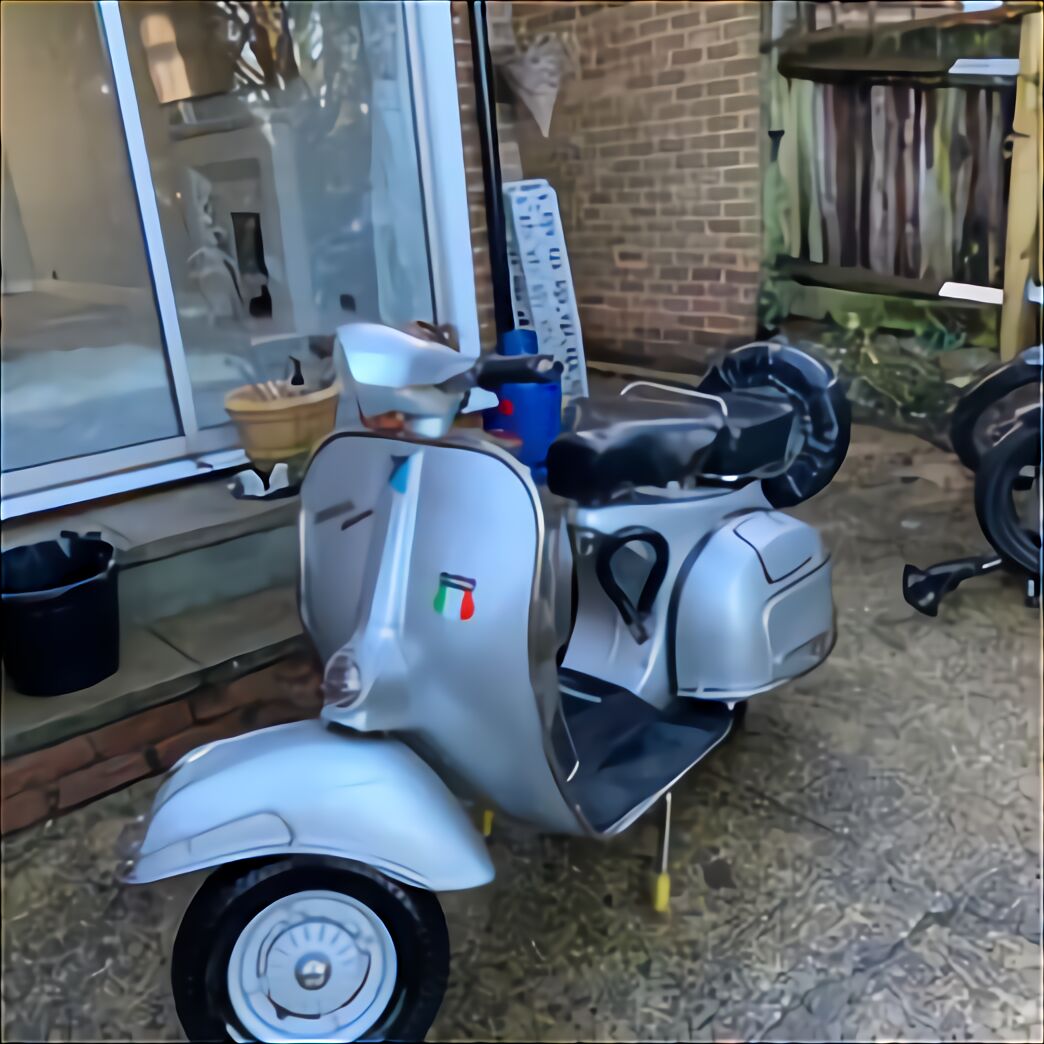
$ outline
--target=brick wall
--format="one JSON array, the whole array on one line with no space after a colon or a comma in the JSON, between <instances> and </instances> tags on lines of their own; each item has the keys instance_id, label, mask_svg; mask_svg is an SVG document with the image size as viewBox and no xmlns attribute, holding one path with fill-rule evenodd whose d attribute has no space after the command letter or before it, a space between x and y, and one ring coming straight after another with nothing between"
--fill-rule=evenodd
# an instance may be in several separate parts
<instances>
[{"instance_id":1,"label":"brick wall","mask_svg":"<svg viewBox=\"0 0 1044 1044\"><path fill-rule=\"evenodd\" d=\"M514 31L520 48L545 30L565 35L579 58L578 67L566 78L557 100L549 138L544 139L530 116L516 103L515 133L526 177L547 177L558 192L588 358L636 363L668 369L697 368L709 349L750 339L756 328L756 299L760 258L759 61L760 4L735 2L634 2L626 3L514 2Z\"/></svg>"},{"instance_id":2,"label":"brick wall","mask_svg":"<svg viewBox=\"0 0 1044 1044\"><path fill-rule=\"evenodd\" d=\"M193 694L41 750L0 762L0 832L6 835L171 767L181 756L201 744L238 735L254 729L314 716L321 705L319 672L309 658L292 657L224 685L204 687Z\"/></svg>"}]
</instances>

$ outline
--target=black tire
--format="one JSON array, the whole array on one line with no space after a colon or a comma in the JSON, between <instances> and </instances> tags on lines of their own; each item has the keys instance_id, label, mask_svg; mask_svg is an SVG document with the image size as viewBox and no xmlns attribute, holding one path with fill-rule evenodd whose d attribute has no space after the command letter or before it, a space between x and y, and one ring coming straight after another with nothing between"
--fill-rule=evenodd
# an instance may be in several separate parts
<instances>
[{"instance_id":1,"label":"black tire","mask_svg":"<svg viewBox=\"0 0 1044 1044\"><path fill-rule=\"evenodd\" d=\"M992 443L986 430L989 426L989 414L1013 393L1032 385L1040 386L1041 378L1040 352L1035 349L1028 349L1007 363L993 368L966 390L954 408L951 419L950 440L954 450L964 465L973 471L977 470L982 456ZM1030 395L1039 393L1030 388Z\"/></svg>"},{"instance_id":2,"label":"black tire","mask_svg":"<svg viewBox=\"0 0 1044 1044\"><path fill-rule=\"evenodd\" d=\"M235 1017L228 995L227 969L237 937L255 916L278 899L304 890L328 890L349 895L368 906L384 923L395 945L398 972L391 1000L373 1027L359 1039L378 1041L421 1041L436 1017L446 989L449 965L449 941L444 916L435 894L395 882L371 868L324 857L294 857L260 865L233 864L216 870L204 883L186 911L178 931L172 954L172 983L176 1010L190 1041L230 1041L226 1026L232 1024L241 1036L251 1039Z\"/></svg>"},{"instance_id":3,"label":"black tire","mask_svg":"<svg viewBox=\"0 0 1044 1044\"><path fill-rule=\"evenodd\" d=\"M984 534L1001 557L1033 576L1039 576L1041 567L1041 548L1040 535L1025 528L1017 515L1012 493L1019 483L1020 472L1027 467L1036 467L1039 471L1041 464L1041 411L1039 407L1036 411L1018 422L991 448L980 457L975 477L975 503L977 518Z\"/></svg>"},{"instance_id":4,"label":"black tire","mask_svg":"<svg viewBox=\"0 0 1044 1044\"><path fill-rule=\"evenodd\" d=\"M842 386L830 367L803 350L782 342L755 342L732 350L719 359L700 383L699 391L721 396L727 401L729 391L771 388L785 395L801 420L804 443L785 473L762 479L762 490L774 508L792 507L814 496L826 487L842 465L849 448L851 420L850 407Z\"/></svg>"}]
</instances>

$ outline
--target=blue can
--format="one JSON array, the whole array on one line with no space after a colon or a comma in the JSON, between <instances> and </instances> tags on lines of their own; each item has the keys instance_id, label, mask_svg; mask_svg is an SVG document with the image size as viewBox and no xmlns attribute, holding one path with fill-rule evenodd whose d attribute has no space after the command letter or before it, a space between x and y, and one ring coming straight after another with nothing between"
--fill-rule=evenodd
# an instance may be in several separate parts
<instances>
[{"instance_id":1,"label":"blue can","mask_svg":"<svg viewBox=\"0 0 1044 1044\"><path fill-rule=\"evenodd\" d=\"M520 461L529 467L537 481L544 481L546 476L545 464L549 447L561 430L562 389L558 381L551 383L517 383L505 384L498 389L499 406L485 411L483 417L484 428L488 431L499 431L519 439L521 443L517 456ZM535 332L527 329L509 331L501 336L500 353L506 355L536 354L538 345Z\"/></svg>"}]
</instances>

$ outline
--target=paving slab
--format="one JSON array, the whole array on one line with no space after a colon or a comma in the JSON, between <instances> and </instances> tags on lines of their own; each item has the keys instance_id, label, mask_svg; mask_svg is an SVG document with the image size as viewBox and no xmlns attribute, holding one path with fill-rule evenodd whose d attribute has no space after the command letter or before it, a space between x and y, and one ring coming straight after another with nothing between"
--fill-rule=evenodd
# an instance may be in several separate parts
<instances>
[{"instance_id":1,"label":"paving slab","mask_svg":"<svg viewBox=\"0 0 1044 1044\"><path fill-rule=\"evenodd\" d=\"M2 708L2 752L4 758L44 747L158 705L205 684L217 684L259 668L301 648L302 640L294 587L282 587L265 590L224 603L194 609L157 621L147 627L124 627L121 637L121 664L118 673L85 690L50 698L29 697L15 691L5 675Z\"/></svg>"},{"instance_id":2,"label":"paving slab","mask_svg":"<svg viewBox=\"0 0 1044 1044\"><path fill-rule=\"evenodd\" d=\"M236 500L226 488L231 476L223 475L209 479L79 506L26 519L15 519L4 523L2 534L3 548L55 538L63 528L85 532L98 529L117 549L121 566L128 567L269 529L294 524L298 509L298 499L294 497L274 501Z\"/></svg>"},{"instance_id":3,"label":"paving slab","mask_svg":"<svg viewBox=\"0 0 1044 1044\"><path fill-rule=\"evenodd\" d=\"M190 691L201 683L199 664L145 628L124 628L121 637L120 668L115 674L87 689L55 697L29 697L15 691L5 674L2 707L2 753L4 758L41 748L120 719Z\"/></svg>"},{"instance_id":4,"label":"paving slab","mask_svg":"<svg viewBox=\"0 0 1044 1044\"><path fill-rule=\"evenodd\" d=\"M257 651L279 646L300 636L302 629L297 607L296 590L292 587L279 587L261 591L225 602L190 610L155 622L151 629L172 647L204 670L214 668Z\"/></svg>"},{"instance_id":5,"label":"paving slab","mask_svg":"<svg viewBox=\"0 0 1044 1044\"><path fill-rule=\"evenodd\" d=\"M1040 617L1025 609L1015 577L990 577L961 586L934 621L919 617L901 600L901 563L927 564L981 546L969 492L892 474L911 449L873 430L830 489L800 510L822 528L834 555L839 640L825 666L751 706L745 730L687 777L674 796L671 914L658 917L648 903L656 824L644 821L612 843L538 836L497 819L489 846L498 876L485 889L443 895L453 952L448 993L430 1038L445 1041L852 1040L1041 1040ZM199 877L152 887L122 888L115 882L115 840L125 823L147 809L158 782L148 781L9 839L4 845L4 1035L11 1040L182 1040L168 987L171 938Z\"/></svg>"}]
</instances>

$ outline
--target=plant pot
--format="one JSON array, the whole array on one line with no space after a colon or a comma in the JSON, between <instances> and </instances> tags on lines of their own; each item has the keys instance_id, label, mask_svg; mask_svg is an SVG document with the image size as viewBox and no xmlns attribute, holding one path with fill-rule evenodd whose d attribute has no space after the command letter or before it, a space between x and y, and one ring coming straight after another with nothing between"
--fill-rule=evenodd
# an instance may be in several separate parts
<instances>
[{"instance_id":1,"label":"plant pot","mask_svg":"<svg viewBox=\"0 0 1044 1044\"><path fill-rule=\"evenodd\" d=\"M270 472L275 464L306 456L320 440L334 428L340 391L339 382L318 391L294 395L288 393L288 381L273 382L280 396L273 399L267 398L257 385L247 385L229 391L225 397L225 408L236 426L244 451L259 471Z\"/></svg>"}]
</instances>

